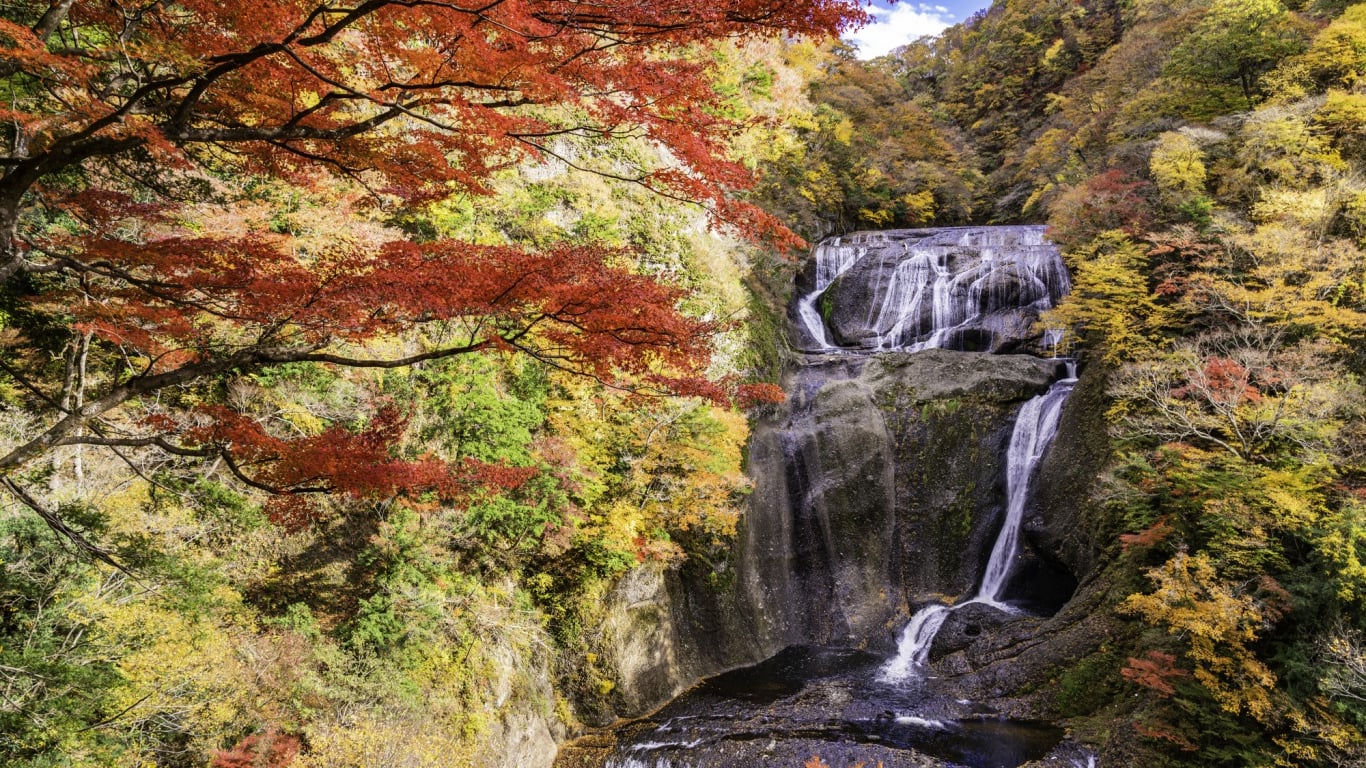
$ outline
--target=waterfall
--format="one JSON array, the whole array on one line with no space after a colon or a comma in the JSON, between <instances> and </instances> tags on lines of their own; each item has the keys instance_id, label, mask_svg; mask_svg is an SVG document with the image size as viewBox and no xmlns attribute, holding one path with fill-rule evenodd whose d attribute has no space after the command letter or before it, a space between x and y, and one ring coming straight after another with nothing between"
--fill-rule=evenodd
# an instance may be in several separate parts
<instances>
[{"instance_id":1,"label":"waterfall","mask_svg":"<svg viewBox=\"0 0 1366 768\"><path fill-rule=\"evenodd\" d=\"M1050 328L1043 331L1042 344L1049 351L1051 357L1056 358L1058 355L1058 348L1064 338L1065 333L1064 329L1056 328Z\"/></svg>"},{"instance_id":2,"label":"waterfall","mask_svg":"<svg viewBox=\"0 0 1366 768\"><path fill-rule=\"evenodd\" d=\"M950 606L939 604L934 604L925 607L916 613L903 632L897 655L883 670L881 677L889 682L908 678L916 668L923 667L928 658L932 642L952 610Z\"/></svg>"},{"instance_id":3,"label":"waterfall","mask_svg":"<svg viewBox=\"0 0 1366 768\"><path fill-rule=\"evenodd\" d=\"M878 242L878 238L865 235L854 235L851 243L844 243L842 238L836 237L818 244L813 255L815 264L814 289L797 301L797 313L803 328L816 346L815 351L821 352L836 349L828 338L825 323L818 310L817 304L821 296L831 284L868 253L868 248L860 243L868 238Z\"/></svg>"},{"instance_id":4,"label":"waterfall","mask_svg":"<svg viewBox=\"0 0 1366 768\"><path fill-rule=\"evenodd\" d=\"M1070 377L1058 381L1046 392L1031 399L1022 407L1012 431L1007 458L1007 512L986 567L977 593L969 600L952 606L937 604L926 606L915 614L903 632L898 645L898 654L882 669L881 680L892 682L908 679L925 666L935 637L950 613L964 605L983 604L1009 611L1014 609L1000 601L1018 550L1019 535L1033 473L1056 434L1062 406L1077 380Z\"/></svg>"},{"instance_id":5,"label":"waterfall","mask_svg":"<svg viewBox=\"0 0 1366 768\"><path fill-rule=\"evenodd\" d=\"M824 241L815 248L812 289L796 301L796 315L816 351L916 351L932 348L963 348L962 334L973 331L992 340L986 346L993 348L1006 336L1026 337L1034 320L1071 289L1070 280L1058 248L1045 240L1043 226L930 229L858 234ZM920 610L903 631L897 656L883 669L884 680L905 679L926 662L934 637L954 608L978 602L1011 611L1001 600L1019 544L1019 534L1031 476L1056 432L1060 409L1075 381L1075 362L1067 360L1067 377L1022 407L1012 434L1007 461L1007 512L976 595L959 606L930 605ZM830 329L818 306L824 293L844 275L869 283L863 294L868 300L861 316L867 342L855 348L840 347L831 341ZM1051 328L1042 333L1041 346L1056 355L1063 331Z\"/></svg>"},{"instance_id":6,"label":"waterfall","mask_svg":"<svg viewBox=\"0 0 1366 768\"><path fill-rule=\"evenodd\" d=\"M1070 281L1058 248L1044 240L1042 226L931 229L857 234L820 243L814 251L814 277L811 290L795 302L800 325L818 352L905 350L994 346L1005 336L1027 336L1034 319L1070 290ZM840 346L832 341L829 325L818 309L823 294L846 273L859 286L852 291L860 297L861 321L844 320L839 324L848 334L866 340ZM976 342L963 341L972 335Z\"/></svg>"},{"instance_id":7,"label":"waterfall","mask_svg":"<svg viewBox=\"0 0 1366 768\"><path fill-rule=\"evenodd\" d=\"M793 344L811 355L797 356L783 373L788 402L755 432L748 457L757 483L731 585L686 607L690 627L716 618L724 629L696 637L698 656L708 659L714 641L723 667L754 648L772 656L704 680L655 712L614 726L614 743L590 742L555 765L609 768L697 768L707 766L802 764L819 754L832 765L853 765L871 754L904 752L967 768L1006 768L1047 763L1093 768L1096 760L1083 748L1063 741L1064 730L1052 723L985 714L998 693L974 703L979 679L964 688L924 677L935 639L958 608L975 603L984 611L1024 612L1005 601L1013 567L1020 558L1021 529L1034 475L1058 430L1061 410L1076 381L1074 363L1057 355L1063 332L1035 330L1040 313L1060 300L1071 286L1057 248L1045 241L1043 226L928 228L847 235L819 243L801 278L802 289L789 309ZM988 555L974 544L971 559L928 550L921 510L944 510L943 493L972 505L998 503L990 497L1004 481L1004 518ZM928 588L969 594L957 603L921 605L904 627L894 659L865 649L871 636L883 636L898 604L888 596ZM974 410L945 412L946 426L970 425L972 436L942 435L923 409L960 398ZM924 499L911 474L898 472L909 461L923 474ZM988 535L969 518L962 540ZM978 461L1001 450L1004 429L1010 432L1006 454ZM926 570L907 573L919 555Z\"/></svg>"},{"instance_id":8,"label":"waterfall","mask_svg":"<svg viewBox=\"0 0 1366 768\"><path fill-rule=\"evenodd\" d=\"M1007 514L987 565L977 598L997 606L1005 586L1011 565L1018 548L1018 537L1028 496L1032 474L1056 433L1062 405L1077 380L1070 378L1058 381L1047 392L1028 401L1021 410L1012 433L1007 460Z\"/></svg>"}]
</instances>

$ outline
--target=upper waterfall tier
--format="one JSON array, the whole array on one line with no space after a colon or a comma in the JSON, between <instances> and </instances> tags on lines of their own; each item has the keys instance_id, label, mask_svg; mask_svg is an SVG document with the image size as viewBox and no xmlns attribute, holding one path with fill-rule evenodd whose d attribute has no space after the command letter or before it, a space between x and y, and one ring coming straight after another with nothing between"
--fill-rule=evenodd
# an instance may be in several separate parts
<instances>
[{"instance_id":1,"label":"upper waterfall tier","mask_svg":"<svg viewBox=\"0 0 1366 768\"><path fill-rule=\"evenodd\" d=\"M828 239L819 244L801 279L801 295L794 309L803 347L812 351L952 349L970 351L1013 351L1035 335L1032 328L1043 310L1051 308L1071 287L1058 247L1045 239L1043 226L1000 226L866 232Z\"/></svg>"}]
</instances>

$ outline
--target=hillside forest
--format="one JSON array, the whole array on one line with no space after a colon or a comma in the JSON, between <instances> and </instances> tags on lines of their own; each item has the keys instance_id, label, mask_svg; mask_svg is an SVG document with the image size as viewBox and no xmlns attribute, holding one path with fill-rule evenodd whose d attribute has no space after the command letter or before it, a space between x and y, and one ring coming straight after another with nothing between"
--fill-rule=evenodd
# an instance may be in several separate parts
<instances>
[{"instance_id":1,"label":"hillside forest","mask_svg":"<svg viewBox=\"0 0 1366 768\"><path fill-rule=\"evenodd\" d=\"M1329 0L1004 0L941 35L864 62L835 37L866 18L856 4L833 0L393 2L16 0L0 9L0 559L0 763L19 767L474 766L506 764L604 719L617 684L602 612L611 588L635 569L700 567L720 583L748 490L744 451L751 424L779 398L785 306L805 243L851 230L985 223L1046 223L1072 269L1074 292L1043 321L1105 386L1107 470L1088 487L1087 529L1119 632L1056 678L1056 706L1070 733L1120 764L1166 766L1366 766L1366 187L1366 5ZM550 723L546 744L515 743L527 720Z\"/></svg>"}]
</instances>

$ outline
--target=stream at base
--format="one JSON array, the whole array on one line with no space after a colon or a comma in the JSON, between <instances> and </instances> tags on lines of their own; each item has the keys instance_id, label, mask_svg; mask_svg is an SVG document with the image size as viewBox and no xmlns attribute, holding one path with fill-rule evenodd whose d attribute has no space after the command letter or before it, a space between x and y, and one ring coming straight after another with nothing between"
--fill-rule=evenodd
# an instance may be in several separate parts
<instances>
[{"instance_id":1,"label":"stream at base","mask_svg":"<svg viewBox=\"0 0 1366 768\"><path fill-rule=\"evenodd\" d=\"M617 743L603 764L608 768L725 768L754 765L803 766L813 755L838 768L859 764L897 768L953 765L971 768L1010 768L1049 756L1060 766L1087 765L1082 750L1064 742L1062 729L1047 723L1000 717L986 708L936 696L931 685L892 685L878 680L885 659L862 651L794 646L759 664L708 679L651 717L634 722L617 732Z\"/></svg>"}]
</instances>

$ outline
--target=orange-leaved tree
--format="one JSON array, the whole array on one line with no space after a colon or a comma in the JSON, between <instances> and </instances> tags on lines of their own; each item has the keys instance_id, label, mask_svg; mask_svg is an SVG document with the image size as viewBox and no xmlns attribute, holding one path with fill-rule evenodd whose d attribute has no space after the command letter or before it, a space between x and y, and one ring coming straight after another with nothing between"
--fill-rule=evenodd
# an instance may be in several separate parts
<instances>
[{"instance_id":1,"label":"orange-leaved tree","mask_svg":"<svg viewBox=\"0 0 1366 768\"><path fill-rule=\"evenodd\" d=\"M357 495L457 494L474 483L516 484L518 474L488 465L396 460L389 446L402 428L402 407L376 407L369 417L297 440L276 435L185 388L291 363L386 369L482 350L528 353L545 363L644 391L722 396L705 375L712 324L679 311L681 291L633 271L621 251L577 243L544 250L405 237L340 237L326 248L307 249L253 216L252 189L283 184L334 198L340 228L455 194L491 194L494 173L519 164L546 160L635 184L705 206L715 220L755 237L795 242L782 227L731 195L750 181L744 168L727 157L727 142L743 127L727 119L709 79L709 41L776 34L831 35L864 18L850 0L472 0L112 0L22 0L0 8L0 79L5 83L0 138L0 406L34 414L16 437L0 442L0 482L57 528L64 524L26 489L25 472L39 458L64 445L99 446L117 453L138 449L217 460L245 483L283 494L333 490ZM648 142L668 161L646 168L573 150L584 143ZM415 327L441 327L418 344L394 340Z\"/></svg>"}]
</instances>

